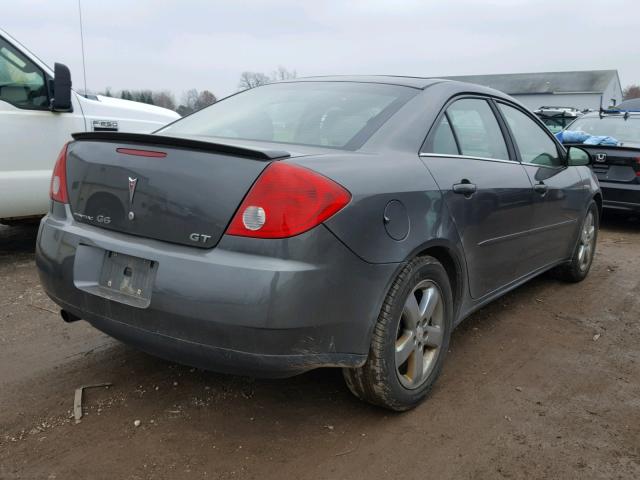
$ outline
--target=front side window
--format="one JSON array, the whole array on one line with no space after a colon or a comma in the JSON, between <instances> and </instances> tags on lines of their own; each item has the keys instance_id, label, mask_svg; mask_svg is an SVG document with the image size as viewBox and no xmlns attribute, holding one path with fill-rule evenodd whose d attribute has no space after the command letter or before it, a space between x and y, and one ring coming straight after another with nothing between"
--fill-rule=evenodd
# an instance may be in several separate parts
<instances>
[{"instance_id":1,"label":"front side window","mask_svg":"<svg viewBox=\"0 0 640 480\"><path fill-rule=\"evenodd\" d=\"M499 109L507 121L520 154L522 162L544 166L559 167L563 165L563 161L560 156L555 143L541 127L524 113L513 107L499 103Z\"/></svg>"},{"instance_id":2,"label":"front side window","mask_svg":"<svg viewBox=\"0 0 640 480\"><path fill-rule=\"evenodd\" d=\"M32 109L48 109L48 98L44 73L39 67L0 37L0 99L19 108Z\"/></svg>"},{"instance_id":3,"label":"front side window","mask_svg":"<svg viewBox=\"0 0 640 480\"><path fill-rule=\"evenodd\" d=\"M498 159L509 160L508 150L497 120L490 106L485 100L468 98L455 101L447 110L447 115L458 142L459 147L462 155Z\"/></svg>"},{"instance_id":4,"label":"front side window","mask_svg":"<svg viewBox=\"0 0 640 480\"><path fill-rule=\"evenodd\" d=\"M249 90L223 100L172 124L158 132L166 135L177 134L265 141L349 149L357 149L394 113L411 98L417 94L418 90L403 86L348 82L320 82L295 82L267 85Z\"/></svg>"}]
</instances>

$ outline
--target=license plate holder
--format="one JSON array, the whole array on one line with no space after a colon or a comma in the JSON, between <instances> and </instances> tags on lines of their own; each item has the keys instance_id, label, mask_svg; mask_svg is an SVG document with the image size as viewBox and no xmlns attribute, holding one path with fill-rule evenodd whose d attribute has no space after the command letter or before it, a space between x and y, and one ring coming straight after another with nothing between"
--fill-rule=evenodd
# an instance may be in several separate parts
<instances>
[{"instance_id":1,"label":"license plate holder","mask_svg":"<svg viewBox=\"0 0 640 480\"><path fill-rule=\"evenodd\" d=\"M113 292L113 300L117 300L121 295L135 303L149 304L153 282L157 268L157 262L146 259L111 251L106 251L104 255L99 281L100 288L104 291Z\"/></svg>"}]
</instances>

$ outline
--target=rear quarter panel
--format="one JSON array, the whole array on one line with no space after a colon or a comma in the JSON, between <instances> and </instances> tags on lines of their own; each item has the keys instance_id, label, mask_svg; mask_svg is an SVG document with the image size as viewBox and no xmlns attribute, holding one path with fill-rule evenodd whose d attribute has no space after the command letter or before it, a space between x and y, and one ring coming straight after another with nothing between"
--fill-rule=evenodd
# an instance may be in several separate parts
<instances>
[{"instance_id":1,"label":"rear quarter panel","mask_svg":"<svg viewBox=\"0 0 640 480\"><path fill-rule=\"evenodd\" d=\"M330 230L357 255L369 263L395 263L404 261L430 246L443 246L453 250L458 259L462 258L459 238L455 226L452 222L435 181L417 155L398 152L392 154L388 152L383 154L358 154L326 156L317 158L298 158L295 162L319 172L338 182L351 192L352 199L349 205L325 223ZM406 214L406 234L400 238L397 234L394 239L388 232L389 223L396 222L402 223ZM385 223L385 210L391 201L399 202L403 207L395 210L389 222Z\"/></svg>"}]
</instances>

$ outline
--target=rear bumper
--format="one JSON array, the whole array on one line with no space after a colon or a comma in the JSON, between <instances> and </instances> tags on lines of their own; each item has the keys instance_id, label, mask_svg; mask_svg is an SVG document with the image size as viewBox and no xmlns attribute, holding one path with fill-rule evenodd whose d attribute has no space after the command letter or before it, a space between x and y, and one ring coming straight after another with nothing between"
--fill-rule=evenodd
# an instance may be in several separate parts
<instances>
[{"instance_id":1,"label":"rear bumper","mask_svg":"<svg viewBox=\"0 0 640 480\"><path fill-rule=\"evenodd\" d=\"M205 369L230 373L269 377L289 376L318 367L330 366L339 367L361 365L366 359L371 331L384 296L397 268L397 264L369 264L358 258L323 226L292 239L268 241L225 236L214 250L202 250L134 237L81 224L50 214L42 220L36 248L36 261L43 287L49 296L64 309L112 336L149 353L171 360ZM159 262L149 304L145 309L126 304L86 291L82 283L92 268L100 269L99 261L93 266L81 255L76 255L79 248L96 253L112 251Z\"/></svg>"},{"instance_id":2,"label":"rear bumper","mask_svg":"<svg viewBox=\"0 0 640 480\"><path fill-rule=\"evenodd\" d=\"M277 354L265 354L234 350L187 340L141 328L133 324L82 311L53 296L51 298L64 309L76 315L82 315L92 326L113 337L142 351L162 358L198 368L232 374L269 378L289 377L318 367L353 367L361 365L366 359L366 355L337 353Z\"/></svg>"},{"instance_id":3,"label":"rear bumper","mask_svg":"<svg viewBox=\"0 0 640 480\"><path fill-rule=\"evenodd\" d=\"M629 211L640 212L640 184L629 184L599 181L603 195L603 206L606 208Z\"/></svg>"}]
</instances>

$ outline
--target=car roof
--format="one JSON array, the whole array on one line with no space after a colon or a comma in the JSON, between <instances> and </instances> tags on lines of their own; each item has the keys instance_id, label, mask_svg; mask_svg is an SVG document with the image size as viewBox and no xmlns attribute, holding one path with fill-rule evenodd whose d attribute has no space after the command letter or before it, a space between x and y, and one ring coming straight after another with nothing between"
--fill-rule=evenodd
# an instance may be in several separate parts
<instances>
[{"instance_id":1,"label":"car roof","mask_svg":"<svg viewBox=\"0 0 640 480\"><path fill-rule=\"evenodd\" d=\"M394 85L423 90L433 85L440 84L446 84L457 87L458 92L480 93L514 101L514 99L503 92L487 87L481 85L453 80L438 78L432 78L408 76L380 75L335 75L331 76L321 76L297 78L275 82L279 83L312 82L339 82L372 83Z\"/></svg>"},{"instance_id":2,"label":"car roof","mask_svg":"<svg viewBox=\"0 0 640 480\"><path fill-rule=\"evenodd\" d=\"M368 83L374 83L394 85L404 86L419 89L423 89L435 83L441 82L445 80L428 78L405 76L379 75L333 75L331 76L320 76L297 78L283 81L283 83L296 82L345 82Z\"/></svg>"}]
</instances>

